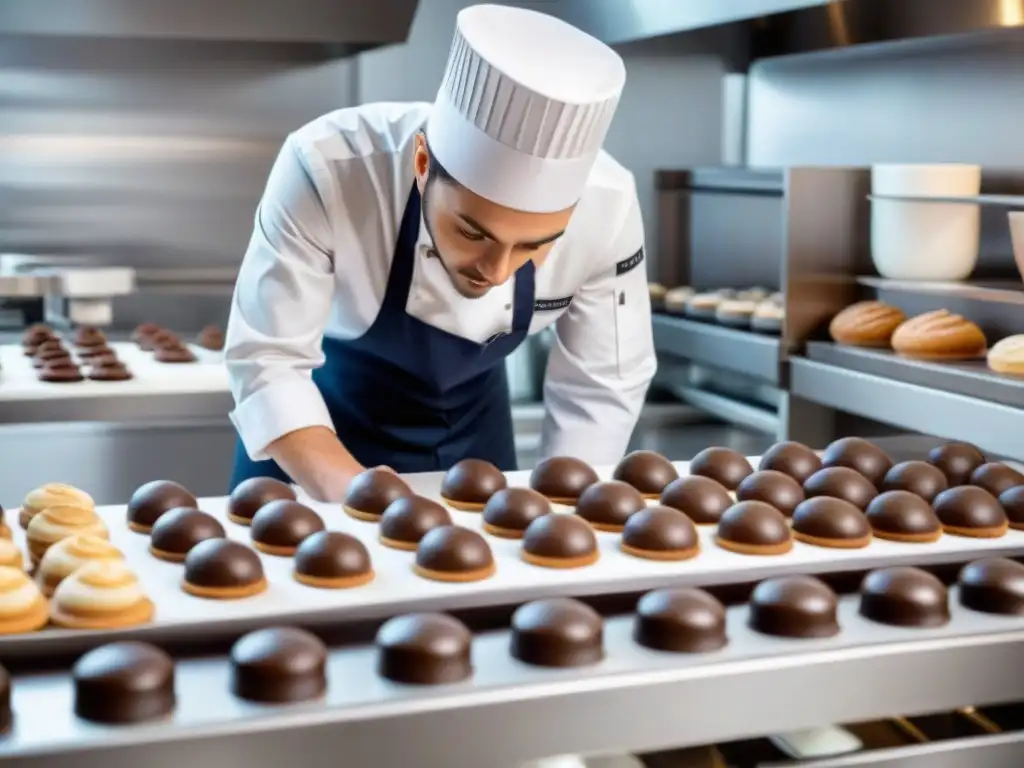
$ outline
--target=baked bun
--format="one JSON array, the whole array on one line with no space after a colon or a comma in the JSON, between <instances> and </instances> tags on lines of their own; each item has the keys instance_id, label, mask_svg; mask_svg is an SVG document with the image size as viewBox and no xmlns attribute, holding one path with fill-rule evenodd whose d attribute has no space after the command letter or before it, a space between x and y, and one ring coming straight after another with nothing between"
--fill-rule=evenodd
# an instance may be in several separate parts
<instances>
[{"instance_id":1,"label":"baked bun","mask_svg":"<svg viewBox=\"0 0 1024 768\"><path fill-rule=\"evenodd\" d=\"M987 359L988 367L995 372L1014 375L1024 375L1024 334L1005 337L992 346L988 353Z\"/></svg>"},{"instance_id":2,"label":"baked bun","mask_svg":"<svg viewBox=\"0 0 1024 768\"><path fill-rule=\"evenodd\" d=\"M943 309L916 316L900 325L892 335L892 347L898 353L905 356L922 359L949 360L973 359L986 356L987 342L983 331L974 323L958 315Z\"/></svg>"},{"instance_id":3,"label":"baked bun","mask_svg":"<svg viewBox=\"0 0 1024 768\"><path fill-rule=\"evenodd\" d=\"M837 343L856 346L881 348L888 347L893 333L906 319L904 313L898 308L879 301L862 301L846 307L833 318L829 326L829 333Z\"/></svg>"}]
</instances>

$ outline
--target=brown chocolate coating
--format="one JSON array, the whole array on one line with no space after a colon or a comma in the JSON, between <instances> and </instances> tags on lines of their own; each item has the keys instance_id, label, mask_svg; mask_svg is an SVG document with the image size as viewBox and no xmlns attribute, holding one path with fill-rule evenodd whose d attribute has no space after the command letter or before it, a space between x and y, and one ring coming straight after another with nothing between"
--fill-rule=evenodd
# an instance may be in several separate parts
<instances>
[{"instance_id":1,"label":"brown chocolate coating","mask_svg":"<svg viewBox=\"0 0 1024 768\"><path fill-rule=\"evenodd\" d=\"M721 602L703 590L691 588L669 588L649 592L641 598L637 606L633 637L637 643L651 649L679 653L703 653L717 650L727 645L726 622L726 612Z\"/></svg>"},{"instance_id":2,"label":"brown chocolate coating","mask_svg":"<svg viewBox=\"0 0 1024 768\"><path fill-rule=\"evenodd\" d=\"M1010 467L1000 462L989 462L976 468L970 478L970 485L982 488L995 497L1014 487L1024 485L1024 475Z\"/></svg>"},{"instance_id":3,"label":"brown chocolate coating","mask_svg":"<svg viewBox=\"0 0 1024 768\"><path fill-rule=\"evenodd\" d=\"M973 610L986 613L1005 615L1024 616L1024 564L1005 558L987 558L969 564L962 569L958 580L959 590L959 598L961 605Z\"/></svg>"},{"instance_id":4,"label":"brown chocolate coating","mask_svg":"<svg viewBox=\"0 0 1024 768\"><path fill-rule=\"evenodd\" d=\"M734 503L727 489L716 480L695 475L681 478L669 484L661 494L660 501L662 505L674 508L684 513L698 525L717 524L723 513Z\"/></svg>"},{"instance_id":5,"label":"brown chocolate coating","mask_svg":"<svg viewBox=\"0 0 1024 768\"><path fill-rule=\"evenodd\" d=\"M422 537L416 551L416 565L421 569L438 573L455 575L477 573L494 568L494 559L492 551L483 536L473 530L453 525L447 525L432 529Z\"/></svg>"},{"instance_id":6,"label":"brown chocolate coating","mask_svg":"<svg viewBox=\"0 0 1024 768\"><path fill-rule=\"evenodd\" d=\"M176 701L174 663L164 651L151 645L138 642L114 642L93 649L77 660L72 671L74 690L74 712L81 719L103 724L128 724L155 720L167 716L175 709Z\"/></svg>"},{"instance_id":7,"label":"brown chocolate coating","mask_svg":"<svg viewBox=\"0 0 1024 768\"><path fill-rule=\"evenodd\" d=\"M886 475L880 489L884 491L895 490L902 490L911 492L920 496L930 503L941 492L948 488L948 481L945 474L937 467L927 462L921 461L905 461L893 466Z\"/></svg>"},{"instance_id":8,"label":"brown chocolate coating","mask_svg":"<svg viewBox=\"0 0 1024 768\"><path fill-rule=\"evenodd\" d=\"M98 328L84 326L77 329L74 342L76 347L86 348L106 346L107 342L106 337Z\"/></svg>"},{"instance_id":9,"label":"brown chocolate coating","mask_svg":"<svg viewBox=\"0 0 1024 768\"><path fill-rule=\"evenodd\" d=\"M803 488L795 479L781 472L773 470L761 470L750 475L741 482L736 491L737 501L760 501L770 504L788 517L792 515L797 506L806 498Z\"/></svg>"},{"instance_id":10,"label":"brown chocolate coating","mask_svg":"<svg viewBox=\"0 0 1024 768\"><path fill-rule=\"evenodd\" d=\"M877 623L899 626L924 628L941 626L949 621L948 597L946 588L937 577L926 571L913 567L902 566L876 570L866 576L861 585L860 615Z\"/></svg>"},{"instance_id":11,"label":"brown chocolate coating","mask_svg":"<svg viewBox=\"0 0 1024 768\"><path fill-rule=\"evenodd\" d=\"M71 360L71 352L56 342L54 346L48 346L44 345L39 347L36 352L33 359L33 366L36 368L42 368L48 363L60 360Z\"/></svg>"},{"instance_id":12,"label":"brown chocolate coating","mask_svg":"<svg viewBox=\"0 0 1024 768\"><path fill-rule=\"evenodd\" d=\"M355 537L345 533L332 531L319 531L305 538L299 546L294 556L295 573L319 579L347 579L363 576L371 572L372 568L371 558L365 545Z\"/></svg>"},{"instance_id":13,"label":"brown chocolate coating","mask_svg":"<svg viewBox=\"0 0 1024 768\"><path fill-rule=\"evenodd\" d=\"M876 488L880 486L893 464L892 460L881 448L867 440L856 437L839 438L827 446L822 456L822 467L846 467L852 469L868 479Z\"/></svg>"},{"instance_id":14,"label":"brown chocolate coating","mask_svg":"<svg viewBox=\"0 0 1024 768\"><path fill-rule=\"evenodd\" d=\"M507 487L507 480L503 472L489 462L473 458L460 461L451 467L445 474L441 488L441 496L452 501L476 504L485 504L494 493Z\"/></svg>"},{"instance_id":15,"label":"brown chocolate coating","mask_svg":"<svg viewBox=\"0 0 1024 768\"><path fill-rule=\"evenodd\" d=\"M872 530L865 514L853 504L840 499L829 497L816 497L802 502L794 512L792 522L793 531L808 537L825 541L855 541L870 537Z\"/></svg>"},{"instance_id":16,"label":"brown chocolate coating","mask_svg":"<svg viewBox=\"0 0 1024 768\"><path fill-rule=\"evenodd\" d=\"M70 358L64 358L55 360L47 361L43 366L38 375L39 380L50 383L74 383L83 381L84 377L79 366L72 362Z\"/></svg>"},{"instance_id":17,"label":"brown chocolate coating","mask_svg":"<svg viewBox=\"0 0 1024 768\"><path fill-rule=\"evenodd\" d=\"M29 327L22 336L22 345L26 347L37 347L44 342L55 337L53 330L48 326L41 324L36 324Z\"/></svg>"},{"instance_id":18,"label":"brown chocolate coating","mask_svg":"<svg viewBox=\"0 0 1024 768\"><path fill-rule=\"evenodd\" d=\"M827 496L842 499L851 503L863 510L868 506L878 493L877 489L867 478L850 468L839 466L824 468L812 476L804 483L804 491L807 498L813 498L819 496Z\"/></svg>"},{"instance_id":19,"label":"brown chocolate coating","mask_svg":"<svg viewBox=\"0 0 1024 768\"><path fill-rule=\"evenodd\" d=\"M530 487L550 499L576 500L585 489L599 480L597 473L587 464L581 460L569 457L552 457L542 461L535 466L530 475Z\"/></svg>"},{"instance_id":20,"label":"brown chocolate coating","mask_svg":"<svg viewBox=\"0 0 1024 768\"><path fill-rule=\"evenodd\" d=\"M144 323L137 326L131 335L131 339L137 343L144 339L148 340L154 336L162 332L163 328L153 323Z\"/></svg>"},{"instance_id":21,"label":"brown chocolate coating","mask_svg":"<svg viewBox=\"0 0 1024 768\"><path fill-rule=\"evenodd\" d=\"M791 540L790 528L784 515L769 504L757 501L746 501L736 503L723 514L718 524L717 535L720 539L740 545L758 547L776 547L785 544Z\"/></svg>"},{"instance_id":22,"label":"brown chocolate coating","mask_svg":"<svg viewBox=\"0 0 1024 768\"><path fill-rule=\"evenodd\" d=\"M193 352L186 346L182 344L173 345L169 344L157 348L154 354L155 358L158 362L172 364L193 363L197 359Z\"/></svg>"},{"instance_id":23,"label":"brown chocolate coating","mask_svg":"<svg viewBox=\"0 0 1024 768\"><path fill-rule=\"evenodd\" d=\"M400 497L390 504L380 520L379 530L381 538L405 544L418 544L426 533L438 527L452 525L452 520L447 510L440 504L422 496L412 495Z\"/></svg>"},{"instance_id":24,"label":"brown chocolate coating","mask_svg":"<svg viewBox=\"0 0 1024 768\"><path fill-rule=\"evenodd\" d=\"M586 604L570 598L554 598L534 601L521 606L513 613L512 624L511 655L522 662L536 666L553 667L579 667L598 663L604 658L603 641L603 621L600 615Z\"/></svg>"},{"instance_id":25,"label":"brown chocolate coating","mask_svg":"<svg viewBox=\"0 0 1024 768\"><path fill-rule=\"evenodd\" d=\"M830 587L817 578L800 575L791 575L766 580L757 585L750 598L749 613L749 626L757 632L775 636L795 638L823 638L837 635L840 629L837 618L837 597Z\"/></svg>"},{"instance_id":26,"label":"brown chocolate coating","mask_svg":"<svg viewBox=\"0 0 1024 768\"><path fill-rule=\"evenodd\" d=\"M621 530L630 517L646 507L646 503L640 492L631 485L621 481L613 480L593 484L583 491L576 503L576 514L599 529Z\"/></svg>"},{"instance_id":27,"label":"brown chocolate coating","mask_svg":"<svg viewBox=\"0 0 1024 768\"><path fill-rule=\"evenodd\" d=\"M462 623L448 615L420 613L401 616L390 619L378 631L375 642L378 650L378 672L382 677L398 683L425 685L456 683L472 676L471 651L472 635Z\"/></svg>"},{"instance_id":28,"label":"brown chocolate coating","mask_svg":"<svg viewBox=\"0 0 1024 768\"><path fill-rule=\"evenodd\" d=\"M166 329L162 329L150 337L151 347L154 350L166 347L180 347L182 342L179 336L171 331Z\"/></svg>"},{"instance_id":29,"label":"brown chocolate coating","mask_svg":"<svg viewBox=\"0 0 1024 768\"><path fill-rule=\"evenodd\" d=\"M11 682L10 675L4 667L0 665L0 735L7 733L13 724L14 717L11 705Z\"/></svg>"},{"instance_id":30,"label":"brown chocolate coating","mask_svg":"<svg viewBox=\"0 0 1024 768\"><path fill-rule=\"evenodd\" d=\"M116 352L105 343L93 346L77 348L76 352L77 356L83 360L92 362L94 360L108 357L116 359Z\"/></svg>"},{"instance_id":31,"label":"brown chocolate coating","mask_svg":"<svg viewBox=\"0 0 1024 768\"><path fill-rule=\"evenodd\" d=\"M240 638L230 650L231 671L231 690L236 696L251 701L270 703L298 702L317 698L325 692L327 687L326 665L327 659L326 647L321 640L307 631L291 627L277 627L256 630Z\"/></svg>"},{"instance_id":32,"label":"brown chocolate coating","mask_svg":"<svg viewBox=\"0 0 1024 768\"><path fill-rule=\"evenodd\" d=\"M667 485L679 477L677 470L667 458L653 451L645 450L637 450L626 455L617 465L613 474L613 479L630 485L646 497L660 495Z\"/></svg>"},{"instance_id":33,"label":"brown chocolate coating","mask_svg":"<svg viewBox=\"0 0 1024 768\"><path fill-rule=\"evenodd\" d=\"M822 467L820 457L808 447L800 443L792 441L784 441L775 444L762 456L759 466L760 471L769 470L779 471L791 477L802 484Z\"/></svg>"},{"instance_id":34,"label":"brown chocolate coating","mask_svg":"<svg viewBox=\"0 0 1024 768\"><path fill-rule=\"evenodd\" d=\"M951 442L936 447L930 450L927 456L927 461L941 470L946 476L949 486L953 487L969 483L971 474L986 461L984 454L973 445L962 442Z\"/></svg>"},{"instance_id":35,"label":"brown chocolate coating","mask_svg":"<svg viewBox=\"0 0 1024 768\"><path fill-rule=\"evenodd\" d=\"M355 477L349 485L344 505L364 515L380 517L391 504L399 498L412 495L412 489L394 473L383 469L367 469Z\"/></svg>"},{"instance_id":36,"label":"brown chocolate coating","mask_svg":"<svg viewBox=\"0 0 1024 768\"><path fill-rule=\"evenodd\" d=\"M295 501L297 497L295 490L288 484L274 478L262 477L254 477L241 482L232 492L229 498L228 513L235 523L249 524L261 508L272 501L279 500Z\"/></svg>"},{"instance_id":37,"label":"brown chocolate coating","mask_svg":"<svg viewBox=\"0 0 1024 768\"><path fill-rule=\"evenodd\" d=\"M995 529L1006 527L1008 523L1007 515L996 497L983 488L969 485L949 489L937 495L933 503L933 509L945 529Z\"/></svg>"},{"instance_id":38,"label":"brown chocolate coating","mask_svg":"<svg viewBox=\"0 0 1024 768\"><path fill-rule=\"evenodd\" d=\"M487 502L482 513L484 524L505 531L522 533L535 520L552 512L551 505L547 498L532 489L524 488L507 488L494 494Z\"/></svg>"},{"instance_id":39,"label":"brown chocolate coating","mask_svg":"<svg viewBox=\"0 0 1024 768\"><path fill-rule=\"evenodd\" d=\"M593 530L587 522L575 515L549 514L535 520L527 528L524 534L522 546L524 551L536 557L560 560L570 560L592 556L597 550L597 540Z\"/></svg>"},{"instance_id":40,"label":"brown chocolate coating","mask_svg":"<svg viewBox=\"0 0 1024 768\"><path fill-rule=\"evenodd\" d=\"M315 511L297 501L278 499L269 502L260 508L251 521L251 536L254 543L273 550L280 550L282 554L292 554L305 538L326 528L323 520Z\"/></svg>"},{"instance_id":41,"label":"brown chocolate coating","mask_svg":"<svg viewBox=\"0 0 1024 768\"><path fill-rule=\"evenodd\" d=\"M152 525L150 545L153 549L170 554L185 556L196 544L209 539L226 537L226 533L222 524L213 516L194 508L181 507L166 512Z\"/></svg>"},{"instance_id":42,"label":"brown chocolate coating","mask_svg":"<svg viewBox=\"0 0 1024 768\"><path fill-rule=\"evenodd\" d=\"M728 490L734 491L745 478L753 473L753 469L745 457L736 451L721 447L710 447L699 452L691 461L689 465L689 474L707 477L717 481Z\"/></svg>"},{"instance_id":43,"label":"brown chocolate coating","mask_svg":"<svg viewBox=\"0 0 1024 768\"><path fill-rule=\"evenodd\" d=\"M256 584L264 579L264 572L260 558L255 551L239 542L223 538L215 538L201 542L190 549L186 556L184 564L184 578L186 582L195 586L215 589L244 587Z\"/></svg>"},{"instance_id":44,"label":"brown chocolate coating","mask_svg":"<svg viewBox=\"0 0 1024 768\"><path fill-rule=\"evenodd\" d=\"M206 349L213 351L219 351L223 349L225 344L225 332L220 328L210 324L202 329L197 338L198 345Z\"/></svg>"},{"instance_id":45,"label":"brown chocolate coating","mask_svg":"<svg viewBox=\"0 0 1024 768\"><path fill-rule=\"evenodd\" d=\"M172 509L183 507L190 508L198 508L197 499L184 487L172 481L156 480L145 484L137 489L132 496L127 507L127 521L133 528L143 532L150 530L161 516Z\"/></svg>"},{"instance_id":46,"label":"brown chocolate coating","mask_svg":"<svg viewBox=\"0 0 1024 768\"><path fill-rule=\"evenodd\" d=\"M1024 486L1017 486L1002 493L999 497L999 502L1003 507L1009 521L1010 526L1017 529L1024 529Z\"/></svg>"},{"instance_id":47,"label":"brown chocolate coating","mask_svg":"<svg viewBox=\"0 0 1024 768\"><path fill-rule=\"evenodd\" d=\"M694 523L683 513L678 510L664 506L652 506L637 512L628 518L622 533L622 544L632 549L652 553L665 553L684 552L694 550L699 546L699 537Z\"/></svg>"},{"instance_id":48,"label":"brown chocolate coating","mask_svg":"<svg viewBox=\"0 0 1024 768\"><path fill-rule=\"evenodd\" d=\"M926 536L937 533L941 530L941 523L930 505L919 496L907 491L887 491L877 496L867 507L866 518L872 529L878 535L909 536L913 537Z\"/></svg>"},{"instance_id":49,"label":"brown chocolate coating","mask_svg":"<svg viewBox=\"0 0 1024 768\"><path fill-rule=\"evenodd\" d=\"M96 381L125 381L130 380L134 377L123 362L115 361L90 365L88 379Z\"/></svg>"}]
</instances>

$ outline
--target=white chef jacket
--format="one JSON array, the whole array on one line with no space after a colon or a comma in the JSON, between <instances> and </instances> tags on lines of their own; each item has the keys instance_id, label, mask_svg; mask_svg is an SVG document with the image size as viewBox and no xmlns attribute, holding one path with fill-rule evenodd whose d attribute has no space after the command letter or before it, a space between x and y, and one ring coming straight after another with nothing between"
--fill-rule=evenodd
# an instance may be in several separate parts
<instances>
[{"instance_id":1,"label":"white chef jacket","mask_svg":"<svg viewBox=\"0 0 1024 768\"><path fill-rule=\"evenodd\" d=\"M251 459L263 460L268 444L292 431L313 426L333 427L327 408L310 376L323 363L322 338L353 339L369 329L383 301L401 218L414 181L415 134L424 128L431 107L430 103L376 103L335 111L309 123L288 137L273 167L255 218L255 228L236 281L224 353L236 406L230 416ZM567 229L535 272L535 304L529 334L554 326L556 338L545 373L541 455L571 455L597 465L615 463L623 455L656 369L643 247L643 226L632 174L602 151ZM511 329L514 279L492 289L480 299L459 296L439 260L426 257L433 244L421 220L415 265L406 310L420 321L477 343Z\"/></svg>"}]
</instances>

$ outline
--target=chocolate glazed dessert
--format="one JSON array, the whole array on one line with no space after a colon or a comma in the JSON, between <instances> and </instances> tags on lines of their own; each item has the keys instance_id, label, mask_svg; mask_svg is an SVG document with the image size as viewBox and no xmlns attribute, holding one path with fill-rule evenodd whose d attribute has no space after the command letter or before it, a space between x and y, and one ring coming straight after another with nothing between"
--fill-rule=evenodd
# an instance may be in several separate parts
<instances>
[{"instance_id":1,"label":"chocolate glazed dessert","mask_svg":"<svg viewBox=\"0 0 1024 768\"><path fill-rule=\"evenodd\" d=\"M532 471L530 477L530 487L545 496L552 502L567 505L574 505L579 496L585 489L599 480L596 472L586 462L570 457L552 457L539 462Z\"/></svg>"},{"instance_id":2,"label":"chocolate glazed dessert","mask_svg":"<svg viewBox=\"0 0 1024 768\"><path fill-rule=\"evenodd\" d=\"M942 525L944 532L953 535L977 538L998 538L1006 534L1009 527L1009 523L1006 513L996 497L982 488L973 486L961 486L941 492L934 500L933 508Z\"/></svg>"},{"instance_id":3,"label":"chocolate glazed dessert","mask_svg":"<svg viewBox=\"0 0 1024 768\"><path fill-rule=\"evenodd\" d=\"M296 501L286 500L274 500L263 506L252 519L251 536L255 548L266 554L285 557L293 556L300 544L310 535L325 530L326 526L318 514L308 507Z\"/></svg>"},{"instance_id":4,"label":"chocolate glazed dessert","mask_svg":"<svg viewBox=\"0 0 1024 768\"><path fill-rule=\"evenodd\" d=\"M792 520L792 529L794 538L804 543L815 546L849 549L866 547L870 544L872 537L872 530L865 514L855 506L843 500L829 497L816 497L805 501L796 508Z\"/></svg>"},{"instance_id":5,"label":"chocolate glazed dessert","mask_svg":"<svg viewBox=\"0 0 1024 768\"><path fill-rule=\"evenodd\" d=\"M822 496L838 498L845 500L863 510L867 508L870 503L878 493L876 488L867 478L850 468L841 466L824 468L810 477L804 484L804 491L807 498Z\"/></svg>"},{"instance_id":6,"label":"chocolate glazed dessert","mask_svg":"<svg viewBox=\"0 0 1024 768\"><path fill-rule=\"evenodd\" d=\"M198 508L198 501L189 491L179 484L172 481L158 480L149 482L138 488L132 496L127 507L127 520L129 528L138 533L149 534L157 520L164 514L173 509L180 508Z\"/></svg>"},{"instance_id":7,"label":"chocolate glazed dessert","mask_svg":"<svg viewBox=\"0 0 1024 768\"><path fill-rule=\"evenodd\" d=\"M882 484L881 490L885 491L894 490L901 490L914 493L931 503L937 495L948 488L948 481L946 476L938 467L923 461L905 461L892 467L886 475Z\"/></svg>"},{"instance_id":8,"label":"chocolate glazed dessert","mask_svg":"<svg viewBox=\"0 0 1024 768\"><path fill-rule=\"evenodd\" d=\"M951 442L934 448L927 454L927 461L942 471L946 476L949 486L953 487L969 483L971 475L975 470L987 461L983 453L973 445L961 442Z\"/></svg>"},{"instance_id":9,"label":"chocolate glazed dessert","mask_svg":"<svg viewBox=\"0 0 1024 768\"><path fill-rule=\"evenodd\" d=\"M805 445L790 440L774 444L762 457L759 466L759 470L772 470L781 472L791 477L802 484L812 475L821 468L821 460L815 452Z\"/></svg>"},{"instance_id":10,"label":"chocolate glazed dessert","mask_svg":"<svg viewBox=\"0 0 1024 768\"><path fill-rule=\"evenodd\" d=\"M890 625L921 628L942 626L950 620L947 589L937 577L921 569L912 567L894 567L873 571L866 576L861 587L860 614L871 621Z\"/></svg>"},{"instance_id":11,"label":"chocolate glazed dessert","mask_svg":"<svg viewBox=\"0 0 1024 768\"><path fill-rule=\"evenodd\" d=\"M893 464L891 458L879 447L867 440L855 437L837 439L825 449L822 458L822 467L847 467L867 478L874 486L879 487Z\"/></svg>"},{"instance_id":12,"label":"chocolate glazed dessert","mask_svg":"<svg viewBox=\"0 0 1024 768\"><path fill-rule=\"evenodd\" d=\"M960 603L965 607L979 612L1003 615L1024 616L1024 564L1005 558L988 558L971 563L962 569L958 582Z\"/></svg>"},{"instance_id":13,"label":"chocolate glazed dessert","mask_svg":"<svg viewBox=\"0 0 1024 768\"><path fill-rule=\"evenodd\" d=\"M1024 530L1024 486L1017 486L1006 491L1000 495L999 500L1008 518L1010 527L1019 530Z\"/></svg>"},{"instance_id":14,"label":"chocolate glazed dessert","mask_svg":"<svg viewBox=\"0 0 1024 768\"><path fill-rule=\"evenodd\" d=\"M718 523L722 515L734 503L728 490L716 480L695 475L681 478L669 484L662 493L660 499L661 505L676 509L684 513L697 525L714 525Z\"/></svg>"},{"instance_id":15,"label":"chocolate glazed dessert","mask_svg":"<svg viewBox=\"0 0 1024 768\"><path fill-rule=\"evenodd\" d=\"M570 598L553 598L527 603L516 610L512 618L511 656L530 665L549 667L576 667L596 664L604 658L603 639L603 621L600 615L586 604Z\"/></svg>"},{"instance_id":16,"label":"chocolate glazed dessert","mask_svg":"<svg viewBox=\"0 0 1024 768\"><path fill-rule=\"evenodd\" d=\"M908 543L928 543L936 541L941 537L942 531L941 523L930 505L921 497L907 491L887 491L873 499L866 510L866 517L875 537L883 539Z\"/></svg>"},{"instance_id":17,"label":"chocolate glazed dessert","mask_svg":"<svg viewBox=\"0 0 1024 768\"><path fill-rule=\"evenodd\" d=\"M762 582L754 589L750 601L749 626L756 631L773 636L796 638L824 638L836 636L840 630L837 618L837 596L824 582L812 577L796 575L774 578Z\"/></svg>"},{"instance_id":18,"label":"chocolate glazed dessert","mask_svg":"<svg viewBox=\"0 0 1024 768\"><path fill-rule=\"evenodd\" d=\"M251 701L269 703L287 703L305 701L320 697L327 689L326 663L327 659L326 648L320 639L305 630L289 627L260 629L245 635L235 643L230 652L232 670L231 689L236 696Z\"/></svg>"},{"instance_id":19,"label":"chocolate glazed dessert","mask_svg":"<svg viewBox=\"0 0 1024 768\"><path fill-rule=\"evenodd\" d=\"M502 538L521 539L529 525L535 520L552 512L551 505L547 498L532 489L524 488L507 488L494 494L488 501L483 510L483 528L486 533Z\"/></svg>"},{"instance_id":20,"label":"chocolate glazed dessert","mask_svg":"<svg viewBox=\"0 0 1024 768\"><path fill-rule=\"evenodd\" d=\"M719 523L716 538L716 542L720 547L739 554L750 555L780 555L791 551L793 543L789 526L784 514L764 502L746 501L733 505L722 517Z\"/></svg>"},{"instance_id":21,"label":"chocolate glazed dessert","mask_svg":"<svg viewBox=\"0 0 1024 768\"><path fill-rule=\"evenodd\" d=\"M389 506L380 520L379 539L382 544L391 548L412 551L416 550L421 540L429 531L442 526L451 526L453 521L448 511L438 503L418 495L399 497Z\"/></svg>"},{"instance_id":22,"label":"chocolate glazed dessert","mask_svg":"<svg viewBox=\"0 0 1024 768\"><path fill-rule=\"evenodd\" d=\"M186 555L191 548L203 541L214 538L224 538L226 534L224 528L216 518L200 510L189 508L178 508L169 511L160 517L152 527L149 550L152 555L160 559L171 562L184 562Z\"/></svg>"},{"instance_id":23,"label":"chocolate glazed dessert","mask_svg":"<svg viewBox=\"0 0 1024 768\"><path fill-rule=\"evenodd\" d=\"M562 514L548 514L530 523L524 534L522 545L521 556L524 561L533 565L550 568L573 568L589 566L598 560L599 554L597 539L592 527L584 520L574 515Z\"/></svg>"},{"instance_id":24,"label":"chocolate glazed dessert","mask_svg":"<svg viewBox=\"0 0 1024 768\"><path fill-rule=\"evenodd\" d=\"M507 487L507 480L503 472L491 463L478 459L464 459L453 466L447 471L443 479L440 493L443 500L456 509L467 511L481 511L491 496Z\"/></svg>"},{"instance_id":25,"label":"chocolate glazed dessert","mask_svg":"<svg viewBox=\"0 0 1024 768\"><path fill-rule=\"evenodd\" d=\"M710 447L698 453L690 463L689 468L690 474L702 476L715 480L730 491L735 491L739 485L753 470L746 458L741 454L731 449L720 447Z\"/></svg>"},{"instance_id":26,"label":"chocolate glazed dessert","mask_svg":"<svg viewBox=\"0 0 1024 768\"><path fill-rule=\"evenodd\" d=\"M647 499L657 499L667 485L679 477L678 472L670 461L660 454L647 450L637 450L626 455L615 468L612 479L630 484Z\"/></svg>"},{"instance_id":27,"label":"chocolate glazed dessert","mask_svg":"<svg viewBox=\"0 0 1024 768\"><path fill-rule=\"evenodd\" d=\"M761 470L746 477L739 485L736 491L736 497L738 501L761 501L771 505L790 518L794 511L800 503L804 501L805 495L803 488L795 479L781 472L773 470Z\"/></svg>"},{"instance_id":28,"label":"chocolate glazed dessert","mask_svg":"<svg viewBox=\"0 0 1024 768\"><path fill-rule=\"evenodd\" d=\"M383 469L374 468L366 470L355 477L349 486L343 509L350 517L369 522L378 522L391 504L399 498L412 495L412 490L397 474Z\"/></svg>"},{"instance_id":29,"label":"chocolate glazed dessert","mask_svg":"<svg viewBox=\"0 0 1024 768\"><path fill-rule=\"evenodd\" d=\"M471 648L472 636L463 623L445 614L421 613L396 617L386 622L378 631L375 642L378 652L378 671L381 676L394 682L417 685L455 684L472 676Z\"/></svg>"},{"instance_id":30,"label":"chocolate glazed dessert","mask_svg":"<svg viewBox=\"0 0 1024 768\"><path fill-rule=\"evenodd\" d=\"M159 648L139 642L115 642L93 649L80 658L73 668L75 714L82 719L105 724L128 724L155 720L167 716L174 710L176 703L174 666L171 658Z\"/></svg>"},{"instance_id":31,"label":"chocolate glazed dessert","mask_svg":"<svg viewBox=\"0 0 1024 768\"><path fill-rule=\"evenodd\" d=\"M368 549L355 537L342 532L322 531L308 537L299 545L294 558L294 578L301 583L314 588L341 589L361 586L373 580L374 574Z\"/></svg>"},{"instance_id":32,"label":"chocolate glazed dessert","mask_svg":"<svg viewBox=\"0 0 1024 768\"><path fill-rule=\"evenodd\" d=\"M982 488L997 497L1011 488L1024 485L1024 475L1003 463L997 462L989 462L976 468L971 475L970 484Z\"/></svg>"},{"instance_id":33,"label":"chocolate glazed dessert","mask_svg":"<svg viewBox=\"0 0 1024 768\"><path fill-rule=\"evenodd\" d=\"M247 479L239 484L230 495L227 514L229 520L240 525L251 525L252 520L256 514L264 505L277 500L296 501L297 495L293 488L288 484L273 478L256 477Z\"/></svg>"},{"instance_id":34,"label":"chocolate glazed dessert","mask_svg":"<svg viewBox=\"0 0 1024 768\"><path fill-rule=\"evenodd\" d=\"M638 603L634 628L634 639L638 644L655 650L678 653L705 653L718 650L727 644L726 623L726 612L721 602L703 590L691 588L671 588L653 591L643 596Z\"/></svg>"},{"instance_id":35,"label":"chocolate glazed dessert","mask_svg":"<svg viewBox=\"0 0 1024 768\"><path fill-rule=\"evenodd\" d=\"M649 560L676 561L689 559L700 553L700 540L694 523L682 512L665 506L655 506L646 508L631 516L625 525L619 547L627 554Z\"/></svg>"},{"instance_id":36,"label":"chocolate glazed dessert","mask_svg":"<svg viewBox=\"0 0 1024 768\"><path fill-rule=\"evenodd\" d=\"M470 582L484 580L493 575L496 569L493 554L483 536L471 529L451 525L434 528L424 536L417 547L414 571L422 577L436 581L453 582Z\"/></svg>"},{"instance_id":37,"label":"chocolate glazed dessert","mask_svg":"<svg viewBox=\"0 0 1024 768\"><path fill-rule=\"evenodd\" d=\"M586 521L596 530L608 532L621 532L631 516L646 508L646 503L642 494L631 485L621 481L612 480L593 484L584 490L577 500L575 513Z\"/></svg>"}]
</instances>

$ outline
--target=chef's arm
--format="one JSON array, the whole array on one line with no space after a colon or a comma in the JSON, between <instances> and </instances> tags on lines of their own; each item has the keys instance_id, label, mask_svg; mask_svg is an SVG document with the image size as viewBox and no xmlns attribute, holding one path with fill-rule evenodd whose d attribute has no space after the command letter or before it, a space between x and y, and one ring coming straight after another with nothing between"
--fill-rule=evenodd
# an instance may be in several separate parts
<instances>
[{"instance_id":1,"label":"chef's arm","mask_svg":"<svg viewBox=\"0 0 1024 768\"><path fill-rule=\"evenodd\" d=\"M334 435L333 424L322 397L312 379L312 371L323 363L321 343L335 293L331 228L322 199L302 151L290 138L284 145L274 165L256 215L254 231L239 272L228 325L225 356L235 407L230 416L251 459L274 459L306 491L319 499L332 500L343 494L349 478L362 469Z\"/></svg>"},{"instance_id":2,"label":"chef's arm","mask_svg":"<svg viewBox=\"0 0 1024 768\"><path fill-rule=\"evenodd\" d=\"M611 244L613 258L602 258L599 263L615 265L597 272L575 295L568 309L556 323L556 339L549 358L544 385L545 418L542 430L541 456L574 456L595 465L615 464L624 455L657 367L653 344L650 303L643 249L642 215L635 197Z\"/></svg>"}]
</instances>

